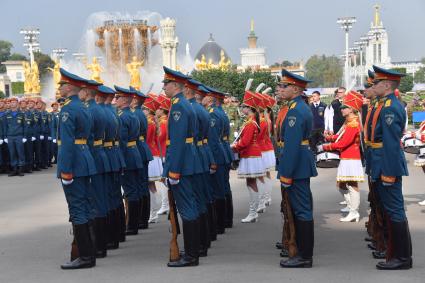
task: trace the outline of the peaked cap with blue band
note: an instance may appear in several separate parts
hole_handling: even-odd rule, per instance
[[[143,92],[139,91],[133,87],[130,86],[129,90],[135,93],[136,97],[142,99],[148,98],[149,96],[144,94]]]
[[[59,84],[71,84],[71,85],[83,88],[83,87],[87,87],[88,83],[89,82],[85,79],[66,70],[62,68],[60,68],[61,79],[60,80]]]
[[[125,96],[129,97],[137,95],[136,94],[135,92],[125,88],[114,85],[114,87],[117,93],[118,93],[122,96]]]
[[[398,83],[401,79],[401,78],[405,76],[405,74],[400,73],[396,71],[382,68],[375,65],[373,65],[373,67],[375,74],[374,80],[376,81],[385,80],[398,81]]]
[[[280,83],[288,84],[293,85],[306,89],[307,85],[307,84],[312,82],[312,80],[309,80],[301,76],[290,72],[284,69],[282,71],[282,78]]]
[[[113,95],[117,92],[111,88],[108,87],[104,85],[99,85],[101,86],[98,86],[97,90],[101,93],[107,95]]]
[[[171,82],[175,82],[184,84],[190,77],[185,75],[182,73],[178,71],[173,70],[167,67],[163,66],[164,74],[163,84],[164,83]]]

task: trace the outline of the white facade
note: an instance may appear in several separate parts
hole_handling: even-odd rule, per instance
[[[6,66],[6,73],[9,78],[11,82],[24,82],[25,80],[24,70],[23,63],[25,61],[6,61],[1,63]]]
[[[248,67],[254,67],[267,68],[266,61],[265,48],[242,48],[240,49],[241,59],[241,66],[245,68]]]
[[[176,21],[168,17],[160,21],[161,31],[160,44],[162,49],[163,59],[163,65],[172,69],[175,70],[177,65],[177,58],[176,56],[178,43],[178,39],[175,35]]]
[[[12,87],[10,78],[5,74],[0,74],[0,91],[2,92],[8,97],[13,95],[12,91]]]

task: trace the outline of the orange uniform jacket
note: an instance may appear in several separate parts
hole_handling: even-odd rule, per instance
[[[166,151],[167,130],[167,123],[168,125],[167,117],[162,117],[161,119],[160,117],[159,128],[159,133],[158,137],[161,150],[162,157],[165,157]]]
[[[148,119],[147,138],[147,142],[149,149],[150,149],[153,156],[158,157],[160,156],[160,153],[158,145],[158,137],[156,129],[156,125],[153,116],[148,116],[147,121]]]
[[[333,135],[327,138],[329,141],[333,141],[332,143],[323,145],[324,150],[329,151],[339,151],[341,160],[344,159],[354,159],[361,160],[360,147],[360,124],[357,118],[350,121],[345,121],[344,128],[339,135]]]
[[[258,125],[252,117],[245,123],[242,129],[240,136],[233,149],[238,152],[240,158],[261,157],[261,151],[259,146],[257,142],[257,138],[259,133]]]

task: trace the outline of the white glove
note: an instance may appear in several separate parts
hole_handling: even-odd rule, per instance
[[[291,186],[291,184],[281,183],[281,185],[283,188],[287,188]]]
[[[57,140],[55,139],[53,139],[53,143],[57,143]]]
[[[394,185],[392,184],[394,183],[383,182],[382,181],[382,185],[386,187]]]
[[[49,142],[51,139],[52,141],[52,137],[48,137]]]
[[[174,179],[170,178],[168,179],[171,186],[172,185],[176,185],[180,182],[179,181],[178,179]]]
[[[2,145],[4,141],[1,139],[0,140],[0,145]]]
[[[73,183],[73,179],[69,180],[67,180],[61,179],[62,184],[65,185],[69,185]]]
[[[210,174],[215,174],[216,172],[216,170],[215,169],[211,169],[209,170]]]
[[[323,145],[317,145],[317,150],[318,152],[322,152],[323,150]]]
[[[7,145],[8,142],[8,139],[6,139],[8,138],[4,139],[4,141]]]
[[[422,134],[419,132],[418,131],[415,135],[416,139],[421,140]]]
[[[33,137],[32,136],[31,141],[35,141],[36,139],[37,138]]]
[[[42,135],[40,135],[40,140],[44,140],[44,136]]]
[[[26,137],[25,139],[24,137],[22,140],[23,143],[26,143],[27,141]]]

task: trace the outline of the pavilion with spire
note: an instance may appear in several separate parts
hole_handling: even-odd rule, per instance
[[[254,20],[251,20],[251,25],[250,32],[248,36],[248,48],[240,48],[241,59],[241,63],[238,69],[245,69],[249,68],[254,69],[267,69],[268,67],[266,60],[266,55],[264,47],[257,47],[257,40],[258,38],[255,33],[254,28]]]

